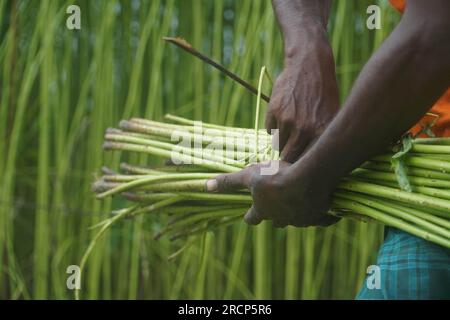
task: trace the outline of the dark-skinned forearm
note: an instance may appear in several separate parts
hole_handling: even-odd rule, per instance
[[[333,0],[272,0],[272,4],[284,39],[284,51],[287,58],[294,56],[304,45],[308,44],[304,40],[304,36],[313,34],[317,31],[322,32],[326,31],[329,14]]]
[[[364,67],[343,107],[311,149],[298,161],[293,166],[292,171],[311,170],[317,183],[335,186],[341,178],[366,160],[381,152],[405,132],[422,117],[450,85],[450,26],[446,19],[438,16],[436,10],[445,12],[446,3],[436,0],[426,2],[428,6],[436,5],[434,14],[430,15],[416,0],[408,2],[409,6],[400,24]]]

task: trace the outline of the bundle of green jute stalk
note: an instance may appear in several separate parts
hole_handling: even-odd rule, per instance
[[[136,118],[121,121],[118,129],[108,129],[105,135],[104,149],[148,154],[171,162],[166,165],[150,168],[121,163],[119,173],[104,167],[103,175],[93,186],[99,200],[111,196],[121,196],[132,203],[129,207],[117,210],[112,217],[98,225],[101,229],[97,236],[104,232],[111,224],[121,219],[143,214],[154,213],[171,215],[168,223],[155,237],[166,235],[173,240],[201,234],[212,229],[228,225],[240,220],[252,203],[250,192],[245,190],[229,194],[207,193],[205,189],[206,181],[222,173],[239,171],[253,161],[264,161],[277,159],[279,154],[271,149],[271,136],[265,132],[251,129],[227,127],[197,122],[167,114],[165,123]],[[329,214],[366,221],[374,221],[395,227],[450,249],[450,138],[410,138],[397,150],[391,150],[365,163],[342,180],[334,194]]]

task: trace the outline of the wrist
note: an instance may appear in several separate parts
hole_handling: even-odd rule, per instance
[[[287,28],[283,28],[284,46],[284,56],[285,62],[292,62],[292,60],[296,60],[299,56],[308,52],[317,52],[325,48],[330,47],[328,42],[326,29],[320,20],[314,17],[308,16],[309,17],[299,18],[295,25],[291,25]]]
[[[332,193],[342,178],[336,169],[332,162],[315,155],[309,151],[289,168],[293,171],[290,174],[292,178],[300,183],[313,192],[314,191],[325,193]]]

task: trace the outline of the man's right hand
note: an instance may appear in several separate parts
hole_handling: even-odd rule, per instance
[[[324,11],[320,6],[321,1],[317,1],[317,8],[311,8],[312,4],[301,6],[302,1],[279,1],[273,0],[273,6],[283,33],[284,39],[285,67],[275,82],[268,111],[266,117],[266,127],[270,134],[270,129],[279,129],[278,141],[282,159],[291,163],[297,160],[310,144],[321,134],[337,112],[339,105],[339,99],[333,54],[327,38],[325,17],[317,18]],[[295,10],[300,10],[296,15]]]

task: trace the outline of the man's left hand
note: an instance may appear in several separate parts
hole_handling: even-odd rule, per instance
[[[298,227],[317,226],[327,226],[337,222],[338,218],[327,214],[331,200],[332,188],[328,188],[319,182],[317,177],[302,169],[300,164],[295,166],[283,161],[277,161],[270,166],[278,165],[279,169],[272,175],[261,175],[262,166],[268,167],[268,163],[251,165],[240,171],[235,173],[218,175],[215,179],[207,181],[206,189],[210,192],[220,192],[224,193],[244,189],[250,189],[253,199],[253,205],[246,214],[244,218],[247,223],[257,225],[263,220],[272,220],[275,227],[283,227],[290,225]]]

